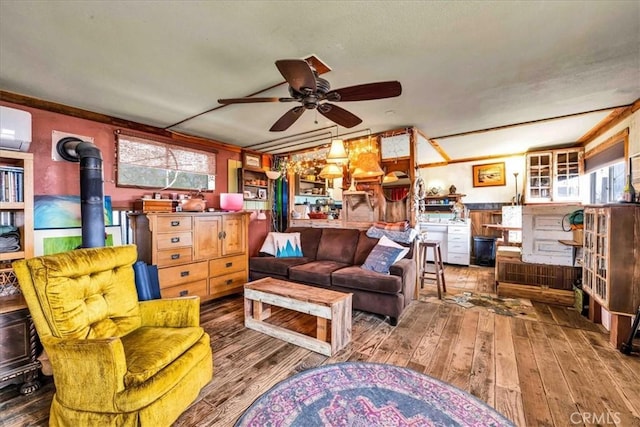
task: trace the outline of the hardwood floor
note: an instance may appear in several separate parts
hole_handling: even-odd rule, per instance
[[[599,425],[640,426],[640,357],[637,352],[627,357],[609,345],[606,331],[588,321],[572,309],[535,303],[538,322],[495,314],[485,309],[465,309],[457,305],[434,300],[436,286],[425,286],[418,301],[414,301],[400,318],[398,326],[394,328],[380,316],[354,311],[352,343],[333,357],[329,358],[244,328],[241,296],[230,297],[203,305],[201,323],[211,336],[214,355],[214,379],[203,389],[199,399],[176,422],[175,426],[231,426],[253,401],[275,384],[293,374],[315,366],[345,361],[368,361],[406,366],[457,386],[485,401],[519,426],[556,426]],[[48,410],[54,387],[48,378],[44,386],[30,397],[20,396],[13,385],[0,390],[0,426],[30,426],[47,425]],[[475,290],[481,292],[493,292],[493,268],[445,266],[448,293]],[[280,322],[294,322],[304,330],[315,325],[310,317],[281,311]]]

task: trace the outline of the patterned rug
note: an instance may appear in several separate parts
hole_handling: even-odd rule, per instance
[[[277,384],[254,402],[236,423],[235,427],[298,426],[304,427],[325,426],[335,427],[468,426],[514,426],[511,422],[480,400],[466,392],[435,379],[407,368],[375,363],[347,362],[322,366],[301,372]]]

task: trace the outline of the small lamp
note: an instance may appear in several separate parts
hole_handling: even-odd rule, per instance
[[[345,149],[343,139],[334,139],[331,143],[329,154],[327,155],[326,162],[329,163],[347,163],[348,159],[348,156]]]
[[[395,174],[394,172],[391,172],[386,175],[385,175],[383,179],[383,183],[392,183],[398,181],[399,179]]]
[[[327,163],[324,167],[320,172],[319,175],[321,178],[328,179],[338,178],[343,176],[342,168],[338,167],[335,163]]]
[[[354,178],[366,178],[382,176],[384,175],[384,172],[379,165],[377,155],[372,152],[365,152],[360,155],[357,161],[358,167],[354,170],[353,175]]]

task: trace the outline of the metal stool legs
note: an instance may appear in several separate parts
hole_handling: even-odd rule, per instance
[[[438,298],[442,300],[442,293],[446,293],[446,285],[444,271],[444,266],[442,260],[441,249],[438,241],[424,241],[419,243],[421,252],[421,265],[420,280],[421,288],[424,288],[424,280],[435,280],[437,288]],[[434,260],[432,264],[428,259],[427,253],[430,247],[431,249],[432,247]],[[432,272],[430,266],[434,267]]]

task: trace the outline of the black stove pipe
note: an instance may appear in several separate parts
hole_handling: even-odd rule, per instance
[[[102,157],[99,148],[93,144],[74,137],[65,137],[58,141],[56,148],[59,155],[67,161],[80,163],[80,185],[81,207],[82,239],[82,248],[103,247],[105,243],[104,200]]]

